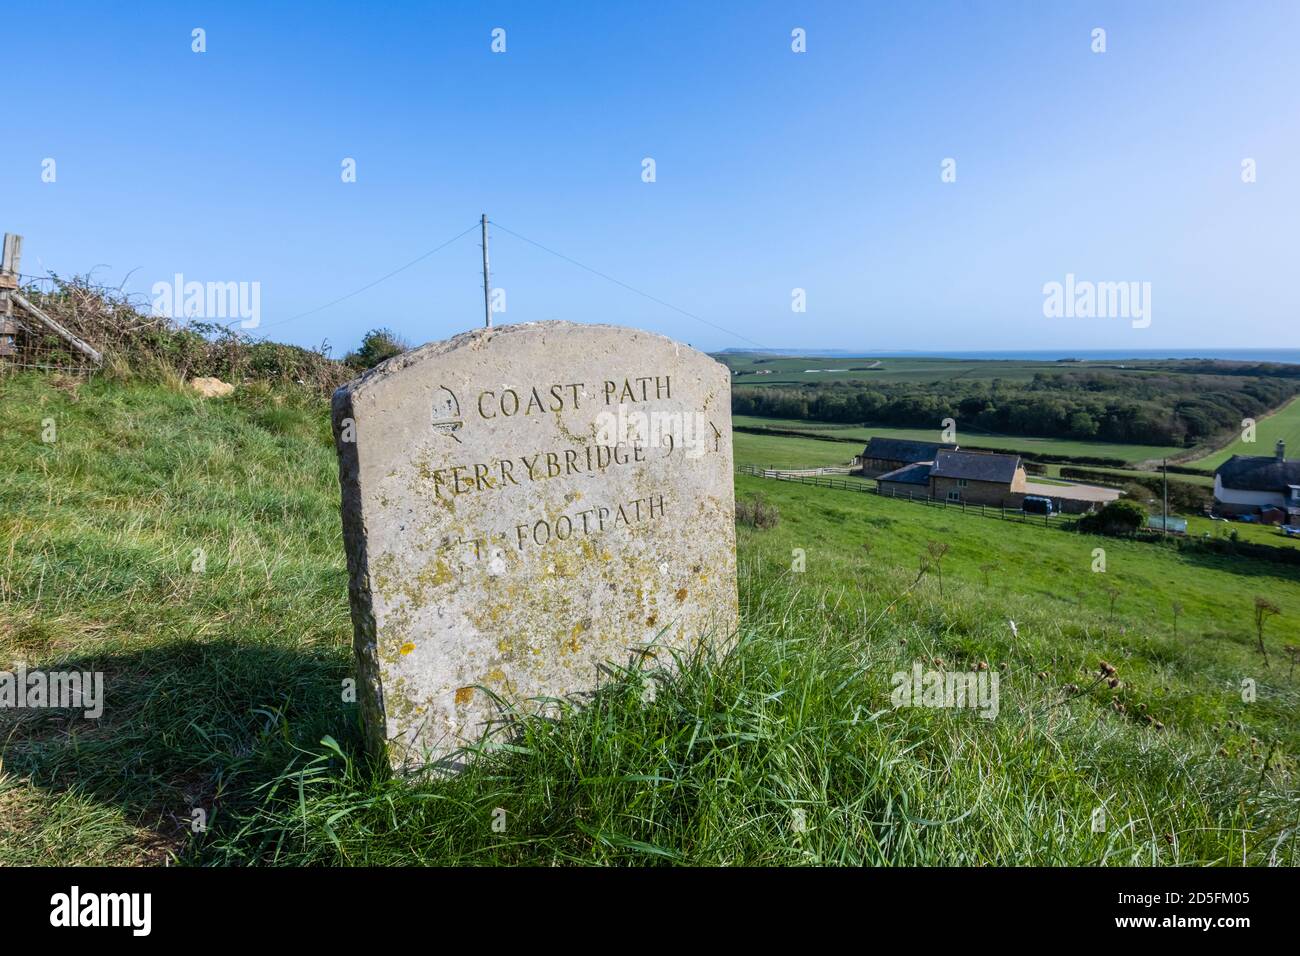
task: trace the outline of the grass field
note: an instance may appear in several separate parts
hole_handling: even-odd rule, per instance
[[[1286,444],[1288,457],[1300,456],[1300,399],[1295,399],[1273,414],[1257,421],[1255,442],[1248,444],[1239,439],[1226,447],[1188,463],[1198,467],[1215,468],[1235,454],[1262,456],[1273,455],[1277,440],[1282,439]]]
[[[876,381],[884,383],[933,383],[953,380],[1027,382],[1039,373],[1051,373],[1083,368],[1117,370],[1124,368],[1124,363],[1110,362],[1065,363],[1052,361],[968,359],[887,356],[874,358],[782,357],[744,353],[724,353],[713,356],[740,373],[732,379],[736,384],[757,385],[821,384],[836,381]],[[1137,375],[1148,373],[1130,368],[1126,372]]]
[[[1282,533],[1278,527],[1259,525],[1240,521],[1224,522],[1198,516],[1188,516],[1188,534],[1194,536],[1208,536],[1216,538],[1228,538],[1235,532],[1238,540],[1255,544],[1262,544],[1278,547],[1300,548],[1300,538],[1287,536]]]
[[[738,530],[742,629],[734,646],[703,651],[654,676],[658,693],[647,703],[642,672],[615,673],[592,704],[557,721],[523,720],[510,747],[489,746],[468,771],[448,781],[397,782],[372,773],[357,759],[356,709],[339,692],[352,667],[335,463],[323,404],[245,387],[233,399],[203,402],[170,387],[97,381],[74,389],[29,376],[0,380],[0,665],[103,670],[109,698],[97,722],[53,711],[0,711],[0,863],[381,864],[1163,864],[1300,863],[1297,756],[1300,751],[1300,679],[1289,674],[1282,647],[1300,641],[1300,568],[1105,539],[845,492],[740,477],[738,493],[765,496],[782,511],[777,528]],[[891,706],[892,674],[925,668],[994,668],[1001,679],[999,714],[989,721],[968,710]],[[1254,648],[1251,602],[1268,594],[1283,610],[1266,628],[1267,668]],[[777,438],[737,435],[736,456],[778,454]],[[917,574],[932,541],[951,545],[939,568]],[[1101,659],[1118,669],[1116,689],[1095,679]],[[1242,679],[1257,681],[1257,699],[1243,701]],[[1095,548],[1105,548],[1107,572],[1094,574]],[[504,834],[491,827],[497,807],[508,813]],[[195,809],[206,813],[207,830],[194,832]],[[54,442],[41,440],[48,419],[58,427]],[[799,548],[807,570],[791,571]],[[1099,806],[1108,824],[1092,832]],[[1174,635],[1173,602],[1183,605]]]
[[[847,444],[785,435],[759,435],[733,431],[733,447],[736,465],[749,464],[762,467],[802,468],[847,464],[861,449]]]
[[[1147,471],[1135,469],[1125,469],[1096,466],[1079,466],[1085,467],[1090,471],[1102,472],[1113,477],[1121,483],[1126,479],[1138,477],[1149,478],[1162,478],[1161,471]],[[1181,474],[1171,471],[1168,476],[1171,481],[1177,481],[1212,488],[1214,484],[1214,476]],[[1045,466],[1049,475],[1055,477],[1060,477],[1060,471],[1062,467],[1072,467],[1068,465],[1049,464]]]
[[[1134,462],[1170,457],[1186,450],[1167,446],[1137,445],[1012,436],[995,436],[959,431],[957,437],[958,444],[997,449],[1012,449],[1029,454],[1102,457]],[[789,419],[773,419],[739,415],[734,417],[734,425],[792,430],[852,439],[863,444],[872,436],[927,441],[941,441],[939,429],[910,429],[861,425],[839,426]]]
[[[736,464],[793,469],[845,464],[858,450],[847,444],[786,435],[758,435],[750,433],[734,432],[733,445]],[[1300,539],[1285,536],[1275,528],[1252,525],[1244,522],[1215,522],[1199,516],[1188,515],[1188,532],[1195,536],[1228,537],[1234,530],[1242,541],[1279,547],[1300,547]],[[1118,481],[1130,476],[1159,477],[1159,473],[1106,468],[1091,468],[1114,476]],[[1214,479],[1207,477],[1174,474],[1171,479],[1212,487]],[[1059,466],[1047,465],[1048,477],[1032,476],[1032,480],[1042,483],[1060,483]],[[847,480],[858,481],[874,487],[875,481],[847,476]],[[1082,480],[1066,479],[1065,483]]]

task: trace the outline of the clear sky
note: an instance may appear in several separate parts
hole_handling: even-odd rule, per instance
[[[708,349],[744,346],[939,350],[1300,346],[1300,2],[939,2],[263,3],[7,3],[4,15],[8,130],[0,157],[0,229],[25,235],[23,272],[86,273],[147,296],[157,280],[261,283],[261,335],[302,344],[352,348],[366,329],[387,325],[418,344],[482,324],[481,266],[477,230],[358,296],[297,317],[372,282],[472,226],[483,211],[504,227],[697,316],[698,320],[628,291],[498,229],[490,241],[495,285],[506,291],[501,323],[558,318],[646,327]],[[1071,275],[1095,282],[1151,282],[1149,327],[1121,318],[1045,317],[1043,285]],[[793,289],[806,289],[807,312],[791,311]],[[206,53],[192,52],[192,29],[206,30]],[[357,182],[342,182],[343,159],[355,159]],[[806,30],[806,53],[791,50],[793,29]],[[940,181],[944,159],[956,160],[956,182]],[[1257,181],[1242,182],[1242,159],[1254,159]],[[505,29],[506,52],[491,51],[493,29]],[[1093,29],[1105,29],[1106,52],[1093,53]],[[643,182],[644,158],[654,158],[656,182]],[[42,181],[45,159],[55,159],[55,182]]]

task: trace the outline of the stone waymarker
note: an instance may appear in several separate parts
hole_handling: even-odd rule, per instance
[[[704,354],[655,334],[615,327],[545,322],[474,331],[400,355],[336,392],[333,399],[361,707],[369,746],[397,766],[414,765],[477,739],[499,711],[484,687],[515,703],[595,689],[601,662],[625,663],[644,645],[688,647],[704,635],[723,642],[735,629],[737,612],[729,370]]]

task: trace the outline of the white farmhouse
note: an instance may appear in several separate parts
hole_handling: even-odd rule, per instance
[[[1275,456],[1252,456],[1234,455],[1216,469],[1214,489],[1215,513],[1226,516],[1258,514],[1275,508],[1285,515],[1288,524],[1300,524],[1300,459],[1285,459],[1285,442],[1278,440]]]

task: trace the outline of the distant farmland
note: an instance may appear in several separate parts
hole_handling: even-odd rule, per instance
[[[713,356],[738,373],[733,380],[736,384],[753,385],[827,384],[836,381],[868,381],[886,383],[913,382],[939,382],[955,379],[989,381],[998,378],[1008,381],[1030,381],[1036,372],[1057,372],[1079,367],[1079,363],[1045,361],[944,359],[940,358],[839,358],[811,357],[779,358],[760,355],[727,353]],[[1116,363],[1088,363],[1092,368],[1118,368]]]
[[[1300,399],[1295,399],[1272,415],[1257,421],[1256,442],[1248,444],[1239,439],[1225,448],[1190,462],[1191,465],[1213,469],[1233,455],[1274,455],[1276,440],[1285,440],[1288,458],[1300,456]]]
[[[958,442],[968,447],[1018,451],[1030,456],[1092,459],[1091,464],[1119,465],[1198,457],[1211,468],[1236,450],[1258,452],[1259,444],[1283,437],[1300,446],[1300,410],[1271,414],[1300,395],[1300,365],[1203,360],[1061,361],[902,357],[781,357],[749,353],[727,353],[718,357],[733,370],[732,413],[737,425],[831,435],[864,443],[871,435],[936,441],[945,421],[955,419]],[[1235,438],[1244,417],[1265,422],[1256,446],[1212,454],[1209,450]]]
[[[1017,436],[995,436],[963,431],[958,425],[957,440],[960,445],[997,449],[1005,449],[1051,456],[1055,455],[1121,459],[1128,463],[1174,456],[1187,450],[1173,446],[1137,445]],[[838,425],[789,419],[775,419],[737,415],[732,417],[735,425],[799,431],[811,434],[855,439],[863,444],[872,436],[931,441],[940,441],[940,429],[916,429],[861,425]]]
[[[779,435],[766,436],[733,431],[734,460],[737,465],[752,465],[760,467],[795,468],[807,468],[845,464],[861,450],[847,443],[819,441],[813,439]]]

